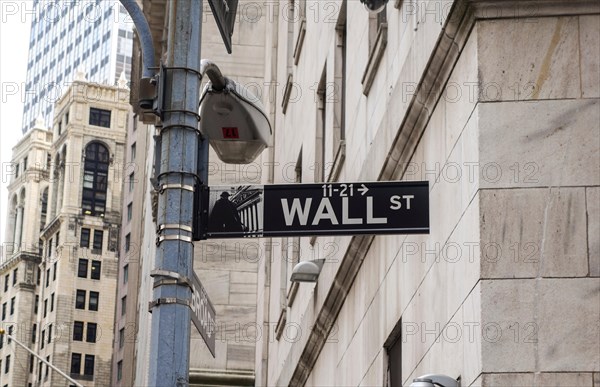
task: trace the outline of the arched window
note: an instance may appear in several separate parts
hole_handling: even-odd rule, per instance
[[[107,188],[107,179],[109,163],[109,153],[107,148],[103,145],[94,141],[85,148],[85,156],[82,199],[82,208],[83,214],[95,216],[104,216],[106,204]]]

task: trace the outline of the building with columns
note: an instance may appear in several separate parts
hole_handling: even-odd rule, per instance
[[[123,77],[117,86],[105,86],[89,83],[82,72],[78,72],[72,85],[57,102],[52,128],[46,130],[43,119],[38,120],[34,129],[28,132],[14,149],[13,161],[22,167],[9,186],[10,198],[14,204],[9,215],[6,241],[13,242],[11,251],[6,251],[0,270],[5,283],[1,298],[6,313],[2,319],[2,325],[38,354],[86,386],[105,386],[110,384],[116,285],[119,253],[125,141],[130,113],[128,84]],[[69,386],[68,382],[60,375],[13,344],[0,349],[5,368],[0,381],[1,385]]]
[[[460,386],[598,386],[600,382],[600,179],[600,66],[600,4],[596,1],[390,0],[381,14],[369,14],[358,1],[289,1],[279,2],[278,15],[267,26],[268,81],[280,83],[272,109],[275,145],[265,153],[276,162],[267,183],[291,183],[290,164],[301,182],[428,181],[431,231],[428,235],[358,236],[299,238],[297,246],[284,239],[272,239],[272,258],[259,261],[258,273],[257,325],[263,329],[256,347],[256,386],[405,386],[424,374],[443,374],[460,381]],[[317,283],[290,283],[290,275],[296,261],[326,258]]]
[[[46,129],[44,120],[40,118],[36,121],[36,125],[13,148],[13,174],[8,189],[9,210],[8,214],[6,236],[0,268],[1,285],[0,296],[2,328],[16,336],[20,340],[27,343],[35,342],[37,333],[37,315],[39,307],[39,295],[41,275],[40,263],[44,244],[40,240],[40,233],[45,225],[47,217],[50,168],[49,158],[52,141],[52,132]],[[3,335],[0,339],[0,385],[26,385],[27,380],[32,381],[29,370],[31,366],[37,364],[26,351],[9,342]]]

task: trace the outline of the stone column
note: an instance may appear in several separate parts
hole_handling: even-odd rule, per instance
[[[20,251],[20,246],[22,239],[23,217],[23,207],[22,205],[18,207],[17,208],[16,213],[15,232],[14,245],[15,243],[16,247],[15,251]]]

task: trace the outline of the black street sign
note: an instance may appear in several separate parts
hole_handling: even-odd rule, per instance
[[[296,184],[283,185],[215,187],[211,187],[208,202],[209,213],[207,238],[269,237],[331,235],[382,234],[429,234],[429,186],[426,182],[375,182]]]
[[[228,53],[232,54],[232,42],[231,40],[234,28],[237,9],[238,4],[238,0],[208,0],[211,9]]]
[[[210,301],[206,292],[196,274],[193,272],[192,280],[193,292],[192,297],[192,301],[190,306],[192,311],[192,321],[204,340],[213,357],[215,357],[215,345],[216,341],[215,337],[216,331],[216,312],[214,307]]]

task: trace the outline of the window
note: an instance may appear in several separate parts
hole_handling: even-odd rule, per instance
[[[46,364],[45,373],[45,377],[47,378],[49,374],[49,369],[51,368],[47,365]],[[46,359],[47,362],[50,363],[50,356],[47,356]]]
[[[10,368],[10,364],[11,356],[9,355],[8,354],[5,360],[5,368],[4,372],[5,374],[9,372]]]
[[[40,230],[42,230],[46,222],[48,203],[48,188],[45,188],[42,194],[41,201],[41,207],[40,226]],[[49,165],[49,161],[47,161],[47,165]]]
[[[32,329],[32,343],[35,343],[37,338],[37,324],[34,323]]]
[[[81,230],[80,243],[80,247],[85,248],[89,248],[90,238],[90,229],[88,228],[82,228]]]
[[[76,295],[76,306],[75,304],[76,309],[85,309],[85,305],[86,291],[84,290],[77,290]]]
[[[81,354],[77,353],[72,353],[71,362],[71,368],[70,373],[73,374],[80,374],[81,372]],[[42,364],[40,361],[40,365]]]
[[[39,295],[36,295],[35,298],[34,310],[34,314],[36,314],[37,315],[39,307]]]
[[[16,285],[17,281],[18,273],[18,269],[14,269],[13,271],[12,284],[14,286]]]
[[[55,281],[57,276],[57,262],[54,262],[53,267],[53,281]]]
[[[50,324],[48,328],[48,344],[52,343],[51,342],[52,332],[52,324]]]
[[[97,324],[95,323],[88,323],[87,326],[87,330],[86,341],[91,343],[95,343],[96,342],[97,328]]]
[[[34,355],[30,355],[29,373],[33,373],[35,359]],[[30,383],[27,385],[30,387],[33,385]]]
[[[324,160],[325,148],[327,115],[326,117],[327,110],[326,101],[327,74],[326,72],[327,66],[326,64],[320,79],[317,90],[317,116],[315,152],[314,167],[314,182],[320,182],[324,181],[328,178],[325,175],[325,164]]]
[[[98,280],[100,279],[101,267],[101,262],[99,261],[92,261],[91,268],[91,273],[90,278],[93,279]]]
[[[10,309],[10,315],[12,316],[14,314],[15,308],[15,301],[16,301],[15,297],[13,297],[11,298]]]
[[[74,322],[73,333],[73,341],[83,341],[83,335],[84,323],[80,321],[76,321]]]
[[[47,269],[46,272],[46,280],[45,287],[48,287],[49,286],[50,278],[50,269]]]
[[[123,282],[124,284],[128,283],[128,264],[123,267]]]
[[[95,230],[94,233],[93,250],[102,250],[103,242],[103,231],[101,230]]]
[[[38,372],[38,380],[41,380],[42,378],[43,362],[41,361],[39,361]]]
[[[89,124],[91,125],[103,127],[110,128],[111,115],[111,111],[107,110],[100,109],[94,108],[90,108]]]
[[[2,309],[2,320],[4,321],[6,317],[7,305],[6,301],[4,304],[3,302]]]
[[[4,335],[0,335],[0,349],[2,349],[4,344]]]
[[[41,335],[40,346],[42,350],[45,346],[45,332],[46,334],[45,330],[42,330]]]
[[[4,292],[8,291],[10,275],[8,273],[5,277],[4,290]]]
[[[87,277],[88,267],[88,260],[86,259],[81,258],[79,259],[78,272],[78,277],[82,278],[86,278]]]
[[[84,371],[84,375],[91,376],[95,375],[94,374],[94,370],[95,356],[93,355],[85,355]]]
[[[96,311],[98,310],[99,294],[99,293],[94,291],[90,291],[89,304],[88,310]]]
[[[125,329],[123,328],[122,327],[119,331],[119,348],[123,348],[125,341]]]
[[[121,300],[121,315],[125,315],[126,313],[126,305],[127,297],[125,296],[123,296]]]
[[[8,333],[10,337],[11,335],[12,337],[13,332],[13,328],[14,328],[12,325],[8,327]],[[8,344],[10,344],[12,340],[9,336],[9,338],[7,341]]]
[[[51,300],[50,303],[50,312],[53,312],[54,308],[55,293],[52,293],[50,299]]]
[[[133,171],[129,176],[129,192],[133,192],[134,188],[135,178],[135,174]]]
[[[120,360],[117,364],[117,379],[119,382],[122,378],[122,374],[123,362],[121,361]]]
[[[103,145],[96,142],[91,142],[85,149],[85,156],[82,201],[82,210],[84,215],[99,216],[103,216],[105,211],[108,178],[109,156],[109,150]]]
[[[132,203],[129,203],[127,206],[127,221],[130,222],[132,218]]]
[[[125,237],[125,252],[129,252],[130,251],[131,239],[131,235],[129,232]]]
[[[47,315],[47,309],[48,303],[48,299],[45,299],[44,302],[43,315],[44,319]]]
[[[136,158],[136,143],[134,142],[131,146],[131,161],[135,160]]]
[[[368,50],[368,60],[367,65],[362,76],[361,81],[363,88],[363,94],[368,95],[384,52],[387,42],[387,18],[386,20],[387,6],[382,11],[376,14],[369,13],[368,37],[369,41]]]

